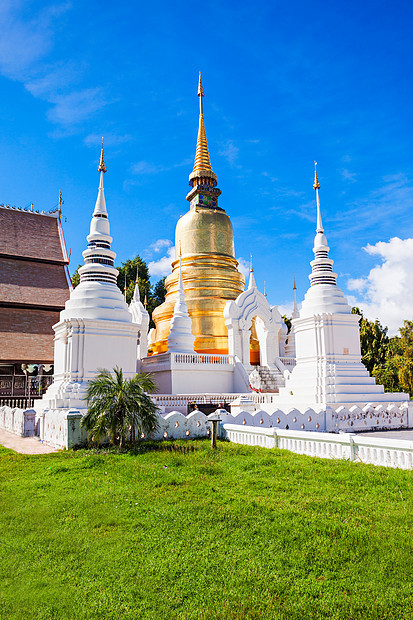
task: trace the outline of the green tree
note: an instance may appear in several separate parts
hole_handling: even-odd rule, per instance
[[[128,436],[131,442],[135,442],[135,432],[146,435],[158,427],[157,407],[147,393],[155,391],[156,387],[151,375],[147,373],[137,373],[133,378],[124,379],[122,370],[115,366],[113,376],[108,369],[100,369],[98,375],[89,383],[86,396],[87,404],[87,412],[82,421],[82,426],[86,428],[91,439],[97,443],[108,435],[111,444],[119,443],[120,448]]]
[[[394,337],[389,340],[387,348],[386,359],[384,363],[375,366],[372,373],[375,378],[377,383],[383,385],[386,392],[395,392],[402,391],[402,388],[400,384],[399,373],[401,362],[402,350],[400,344],[400,337]]]
[[[148,299],[148,304],[147,309],[151,317],[150,322],[150,328],[155,327],[155,324],[152,318],[152,315],[155,308],[165,301],[166,290],[165,283],[165,277],[164,277],[156,283]]]
[[[148,311],[151,318],[150,326],[154,327],[155,325],[152,319],[153,310],[159,305],[165,301],[166,290],[165,285],[165,277],[160,280],[152,287],[150,280],[149,270],[146,262],[138,255],[133,259],[129,259],[121,264],[118,268],[119,273],[117,283],[120,290],[124,293],[125,281],[127,286],[126,291],[126,300],[128,304],[131,302],[135,289],[136,275],[138,270],[138,282],[140,298],[143,303],[146,301]],[[78,266],[72,277],[72,284],[74,288],[80,283],[80,277],[78,272],[81,265]]]
[[[165,277],[158,281],[152,289],[150,281],[149,270],[146,262],[137,255],[134,259],[126,261],[119,269],[119,274],[117,283],[120,289],[124,292],[125,278],[127,283],[126,296],[126,301],[129,304],[133,296],[135,285],[137,268],[138,270],[138,282],[140,298],[142,303],[146,303],[146,307],[150,316],[150,327],[154,327],[155,325],[152,319],[153,310],[159,305],[164,302],[166,293],[165,282]]]
[[[153,292],[152,298],[156,301],[157,305],[159,305],[165,301],[166,292],[166,288],[165,283],[166,277],[163,277],[162,279],[158,281],[154,287]]]
[[[413,394],[413,321],[405,320],[403,327],[399,329],[400,333],[399,345],[400,347],[400,353],[397,359],[399,366],[399,378],[401,389],[407,392],[412,396]]]
[[[121,264],[121,267],[118,267],[119,273],[117,281],[118,286],[122,292],[124,292],[125,280],[127,285],[126,296],[126,300],[128,304],[130,303],[134,292],[137,272],[138,270],[138,283],[140,296],[142,301],[144,301],[145,297],[149,300],[151,288],[149,272],[146,262],[138,255],[133,259],[129,259]]]
[[[71,277],[72,284],[73,288],[76,288],[80,282],[80,277],[79,270],[81,266],[80,263]]]
[[[387,335],[388,327],[382,327],[381,323],[377,320],[373,322],[365,318],[359,308],[354,307],[351,313],[360,315],[359,325],[360,327],[360,338],[362,361],[371,374],[376,366],[380,366],[386,362],[389,339]]]

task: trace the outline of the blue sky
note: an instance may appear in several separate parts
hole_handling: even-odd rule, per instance
[[[258,286],[266,280],[269,300],[288,310],[295,274],[300,300],[307,289],[315,225],[313,159],[318,161],[323,219],[341,288],[373,318],[377,316],[395,332],[404,318],[412,319],[413,220],[412,43],[411,33],[413,10],[410,2],[294,2],[208,1],[198,4],[187,2],[36,2],[3,0],[0,7],[0,112],[2,123],[0,138],[0,202],[47,210],[56,206],[59,188],[64,196],[65,234],[73,270],[80,261],[97,192],[100,136],[104,135],[106,164],[105,190],[115,248],[119,263],[139,253],[150,262],[164,261],[154,271],[155,282],[167,260],[168,241],[173,241],[176,220],[189,208],[185,198],[194,158],[198,119],[197,76],[201,69],[205,91],[204,112],[212,165],[222,192],[220,203],[233,221],[237,257],[247,261],[252,252]]]

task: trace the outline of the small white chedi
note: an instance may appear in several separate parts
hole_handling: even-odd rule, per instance
[[[148,339],[150,319],[149,314],[145,307],[142,303],[140,297],[138,277],[138,269],[137,272],[134,293],[131,302],[129,306],[129,310],[132,316],[132,321],[138,325],[137,344],[137,361],[147,354],[148,344]]]
[[[102,146],[99,168],[100,182],[97,199],[90,225],[90,232],[87,237],[88,247],[83,251],[84,265],[79,269],[80,283],[71,293],[70,297],[60,315],[60,320],[53,328],[55,332],[54,366],[54,381],[45,394],[40,404],[35,408],[49,411],[75,408],[81,410],[87,408],[84,399],[88,383],[96,374],[99,368],[111,369],[115,366],[122,367],[125,377],[132,377],[136,371],[138,325],[133,322],[133,317],[117,284],[118,271],[114,266],[115,253],[111,248],[112,240],[103,187],[103,175],[106,171]],[[148,322],[144,308],[140,315],[141,323],[146,324],[147,331]],[[134,307],[135,314],[140,308]]]
[[[279,391],[279,403],[294,403],[294,406],[326,406],[349,405],[371,403],[400,402],[409,400],[407,393],[384,393],[383,386],[377,385],[361,361],[359,322],[359,316],[353,313],[343,293],[336,283],[337,275],[332,269],[333,261],[329,257],[329,249],[322,222],[320,207],[318,178],[316,169],[314,187],[316,193],[317,225],[313,251],[314,259],[311,263],[312,271],[309,277],[311,285],[306,294],[298,317],[292,319],[292,327],[296,353],[296,366],[286,378],[286,386]]]

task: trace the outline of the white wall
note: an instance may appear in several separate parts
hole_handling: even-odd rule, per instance
[[[369,464],[406,469],[413,469],[413,441],[400,440],[389,438],[366,437],[362,435],[346,434],[316,433],[311,432],[269,429],[258,428],[231,424],[224,424],[223,428],[226,437],[229,441],[246,445],[285,449],[297,453],[315,457],[333,459],[344,459]]]
[[[35,413],[34,409],[27,409],[25,410],[17,408],[13,408],[6,406],[2,406],[0,409],[0,429],[22,436],[33,436],[35,428]]]

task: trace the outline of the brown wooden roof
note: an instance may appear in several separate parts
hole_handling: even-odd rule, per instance
[[[63,309],[66,301],[69,297],[69,289],[64,266],[60,265],[6,258],[0,257],[0,303],[37,305]]]
[[[53,363],[54,333],[51,326],[59,321],[59,312],[55,312],[25,308],[0,308],[0,359],[5,362]]]
[[[51,327],[59,321],[59,314],[70,294],[68,279],[67,264],[60,234],[61,229],[58,218],[51,215],[39,214],[0,207],[0,360],[10,362],[18,362],[49,363],[53,362],[53,343],[54,333]]]
[[[58,224],[58,218],[52,215],[40,214],[0,207],[0,254],[2,254],[46,260],[63,261],[64,258],[59,235]]]

